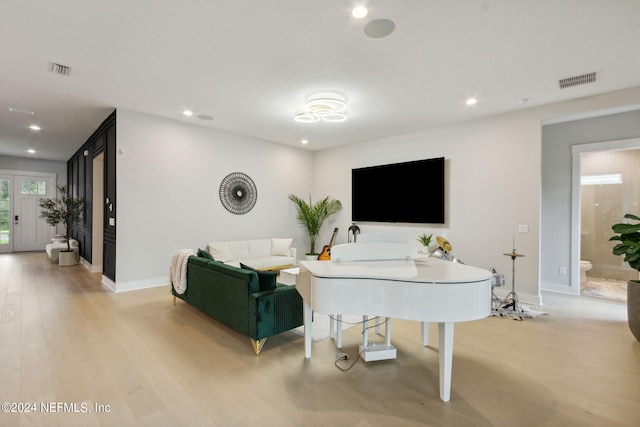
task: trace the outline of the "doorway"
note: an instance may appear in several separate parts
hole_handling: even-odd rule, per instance
[[[612,249],[615,243],[608,240],[613,234],[611,225],[625,221],[623,217],[626,213],[640,214],[640,141],[636,139],[573,146],[574,166],[574,200],[572,236],[572,285],[583,295],[626,301],[626,281],[638,278],[638,273],[624,262],[623,257],[612,255]]]
[[[51,239],[54,231],[40,216],[41,210],[39,206],[40,199],[54,197],[56,193],[55,183],[56,175],[52,174],[17,171],[10,171],[2,170],[0,174],[0,253],[44,250],[46,245]]]

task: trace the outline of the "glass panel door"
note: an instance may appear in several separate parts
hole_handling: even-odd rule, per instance
[[[0,253],[12,252],[13,243],[11,213],[12,212],[11,207],[12,200],[11,195],[11,179],[8,177],[0,176]]]

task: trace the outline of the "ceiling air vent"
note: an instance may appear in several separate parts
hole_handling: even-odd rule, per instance
[[[597,76],[596,72],[575,76],[570,77],[559,80],[559,85],[560,89],[563,89],[576,86],[592,83],[596,81]]]
[[[61,75],[64,76],[68,76],[70,75],[71,67],[60,64],[51,62],[49,64],[49,71],[55,74]]]

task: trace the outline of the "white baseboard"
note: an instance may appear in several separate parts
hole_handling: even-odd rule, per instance
[[[568,294],[575,295],[579,295],[579,289],[576,289],[568,285],[549,282],[541,282],[541,290]]]
[[[521,303],[536,305],[542,305],[542,299],[540,295],[536,295],[523,293],[518,292],[516,288],[516,293],[518,298]],[[494,288],[494,292],[498,298],[505,298],[511,290],[511,286],[507,287],[506,284],[504,287]]]
[[[101,273],[102,271],[102,266],[100,265],[101,266],[94,265],[90,263],[85,259],[84,258],[80,258],[80,263],[91,272],[94,273]]]
[[[119,293],[156,287],[164,286],[168,285],[168,277],[164,276],[159,278],[142,280],[138,281],[123,282],[119,282],[114,285],[116,285],[115,292]]]
[[[101,280],[102,284],[109,288],[113,293],[117,292],[116,289],[116,284],[112,280],[107,277],[103,275]]]
[[[132,291],[156,287],[159,287],[168,285],[168,278],[166,277],[138,281],[124,282],[120,282],[116,283],[107,277],[102,274],[102,284],[109,288],[112,292],[116,293]]]

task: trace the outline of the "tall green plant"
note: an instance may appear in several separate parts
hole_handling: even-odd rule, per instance
[[[83,201],[68,194],[66,185],[57,186],[58,194],[57,198],[43,199],[40,200],[39,205],[42,209],[40,217],[44,219],[50,226],[55,227],[59,224],[63,225],[65,229],[65,237],[67,245],[67,250],[71,251],[68,232],[70,226],[80,220],[83,205]]]
[[[321,228],[326,219],[337,212],[343,207],[339,200],[331,199],[328,196],[314,204],[309,196],[309,202],[292,194],[288,198],[295,204],[298,209],[297,221],[306,229],[310,239],[310,250],[308,254],[316,254],[315,249],[315,244]]]
[[[612,230],[618,234],[610,238],[611,241],[620,241],[612,250],[614,255],[624,255],[624,261],[628,263],[630,267],[640,272],[640,223],[633,224],[625,223],[620,223],[612,225]],[[640,217],[632,214],[625,214],[624,218],[640,221]]]

